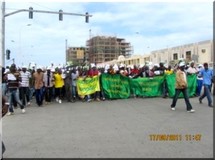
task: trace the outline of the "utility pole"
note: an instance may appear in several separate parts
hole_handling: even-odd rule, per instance
[[[59,20],[62,21],[63,19],[63,15],[83,16],[85,17],[85,22],[88,23],[89,21],[89,17],[92,17],[92,15],[91,15],[87,12],[84,14],[71,13],[67,12],[63,12],[63,10],[59,10],[58,12],[53,11],[37,10],[33,10],[33,8],[31,7],[28,9],[22,9],[9,13],[5,14],[5,2],[6,1],[2,0],[1,6],[0,17],[0,30],[1,34],[0,39],[0,49],[1,53],[0,63],[0,67],[4,67],[5,65],[5,17],[7,17],[11,15],[13,15],[17,13],[24,12],[28,12],[29,14],[29,18],[32,19],[33,19],[33,12],[41,13],[58,14],[59,16]]]
[[[4,67],[5,65],[5,16],[4,18],[5,12],[5,4],[4,0],[1,4],[0,19],[1,17],[0,24],[0,35],[1,33],[0,42],[1,40],[0,45],[0,50],[1,54],[0,59],[0,67]]]

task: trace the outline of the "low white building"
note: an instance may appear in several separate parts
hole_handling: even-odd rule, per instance
[[[116,60],[110,61],[103,64],[101,65],[110,64],[120,64],[122,63],[128,65],[140,65],[144,64],[149,61],[153,63],[153,64],[161,62],[167,63],[165,64],[169,65],[173,65],[179,61],[177,60],[183,59],[187,62],[189,62],[193,60],[196,64],[202,64],[206,62],[209,63],[210,67],[213,67],[213,41],[211,40],[206,40],[208,41],[203,41],[195,43],[187,44],[170,48],[168,48],[152,51],[152,52],[148,54],[138,55],[134,55],[128,58],[123,57],[125,56],[121,56]]]

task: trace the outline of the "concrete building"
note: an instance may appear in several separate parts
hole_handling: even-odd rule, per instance
[[[95,36],[97,37],[90,38],[87,42],[87,46],[89,49],[89,62],[92,63],[102,63],[116,59],[121,55],[122,55],[127,58],[128,57],[130,57],[133,51],[132,47],[129,42],[126,42],[125,39],[121,38],[113,37],[99,36]]]
[[[88,48],[84,47],[69,47],[66,52],[66,62],[70,62],[74,65],[82,65],[87,62],[89,61],[89,55]]]
[[[153,64],[161,62],[163,62],[169,65],[173,65],[179,61],[180,59],[184,59],[187,63],[191,61],[192,60],[194,60],[196,64],[202,64],[206,62],[208,62],[210,67],[213,67],[213,41],[211,40],[206,40],[208,41],[203,41],[195,43],[187,44],[170,48],[167,48],[153,51],[148,54],[138,55],[134,55],[128,58],[122,56],[111,61],[104,63],[98,64],[101,66],[105,64],[118,64],[123,63],[127,65],[139,65],[144,64],[148,61],[152,62]]]

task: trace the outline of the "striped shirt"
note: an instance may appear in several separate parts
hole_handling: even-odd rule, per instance
[[[8,83],[7,84],[9,89],[15,89],[19,88],[19,80],[18,76],[19,78],[19,73],[8,73],[7,76],[7,81]]]
[[[31,76],[30,72],[26,71],[26,72],[21,71],[20,74],[21,80],[20,87],[29,87],[29,80],[31,77]]]

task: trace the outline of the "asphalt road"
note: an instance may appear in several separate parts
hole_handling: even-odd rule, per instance
[[[170,110],[170,106],[172,99],[154,98],[131,98],[120,100],[108,100],[100,102],[95,102],[86,103],[81,102],[71,103],[65,101],[61,104],[54,102],[51,104],[41,107],[37,107],[33,102],[31,106],[26,108],[26,113],[22,114],[20,109],[16,109],[14,115],[4,117],[2,126],[3,132],[3,138],[6,148],[4,158],[213,158],[213,108],[208,107],[205,99],[200,105],[197,98],[191,98],[190,100],[193,107],[196,111],[195,113],[187,113],[184,100],[179,98],[175,111]]]

